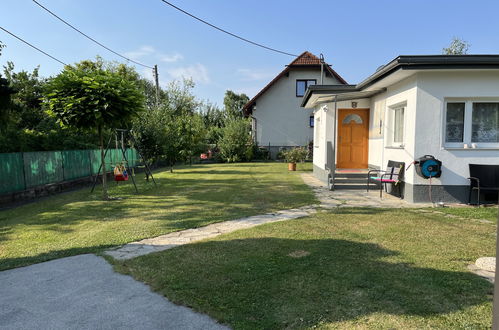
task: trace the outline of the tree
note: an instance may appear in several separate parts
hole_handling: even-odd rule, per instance
[[[213,104],[209,103],[205,103],[203,106],[204,108],[202,112],[203,120],[204,124],[206,128],[206,141],[208,144],[217,145],[221,137],[222,132],[222,128],[225,124],[225,113]]]
[[[224,110],[226,115],[228,119],[239,118],[244,118],[243,109],[244,105],[249,101],[249,97],[244,93],[240,94],[235,93],[230,90],[226,90],[224,98]]]
[[[164,90],[160,89],[161,99],[159,107],[152,107],[141,116],[135,120],[133,125],[136,139],[144,153],[153,161],[158,161],[162,160],[167,162],[171,171],[176,163],[181,160],[190,162],[192,158],[196,153],[204,151],[205,145],[205,126],[202,118],[198,111],[202,103],[197,100],[191,91],[195,84],[190,80],[185,80],[181,81],[172,81]]]
[[[222,136],[218,144],[223,159],[228,162],[235,162],[245,160],[250,160],[252,156],[253,146],[252,139],[250,133],[250,123],[248,119],[244,118],[228,120],[224,128],[222,128]]]
[[[39,67],[37,67],[31,72],[25,71],[15,72],[13,62],[9,61],[5,67],[4,65],[4,74],[10,85],[16,92],[12,97],[13,109],[17,118],[16,119],[20,124],[20,128],[25,129],[34,129],[47,117],[46,113],[43,111],[41,101],[43,86],[46,80],[39,77]]]
[[[468,50],[471,45],[468,42],[461,39],[457,37],[453,37],[453,38],[449,46],[450,47],[444,48],[442,50],[442,54],[447,55],[463,55],[467,54]]]
[[[48,108],[47,112],[56,119],[59,124],[64,127],[74,127],[87,130],[97,131],[101,152],[101,162],[103,173],[103,199],[108,200],[107,190],[106,169],[104,155],[104,142],[103,137],[105,129],[126,127],[131,120],[144,108],[144,97],[134,80],[118,68],[105,67],[101,59],[94,61],[83,61],[72,66],[66,66],[62,72],[49,80],[44,92],[44,102]]]

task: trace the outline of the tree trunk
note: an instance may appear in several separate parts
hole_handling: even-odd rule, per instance
[[[99,124],[98,129],[98,133],[100,142],[101,156],[102,179],[102,196],[103,200],[108,200],[107,185],[107,172],[104,154],[105,154],[104,145],[103,135],[102,130],[102,128]]]

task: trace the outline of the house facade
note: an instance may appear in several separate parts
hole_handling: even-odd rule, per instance
[[[299,146],[307,146],[313,139],[313,111],[301,109],[301,101],[308,87],[319,84],[346,84],[345,80],[340,76],[327,64],[322,61],[316,56],[308,52],[304,52],[293,61],[244,106],[243,110],[245,115],[252,118],[252,132],[254,140],[259,146],[269,148],[274,159],[280,148]]]
[[[433,56],[400,56],[382,67],[376,72],[358,85],[327,85],[309,87],[302,101],[302,107],[313,111],[315,123],[314,138],[314,174],[324,182],[333,181],[338,169],[385,169],[389,160],[405,163],[403,197],[411,202],[468,202],[469,182],[469,164],[499,164],[499,55],[437,55]],[[426,179],[418,175],[414,166],[410,166],[416,159],[425,155],[432,155],[443,163],[441,177]]]

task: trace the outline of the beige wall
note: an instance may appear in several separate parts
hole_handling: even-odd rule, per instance
[[[253,111],[253,116],[256,120],[257,126],[257,141],[259,145],[264,146],[284,146],[304,146],[313,140],[313,129],[309,125],[309,117],[313,115],[312,110],[301,108],[302,97],[296,97],[296,80],[301,79],[316,79],[318,84],[320,84],[320,69],[314,70],[297,68],[290,71],[288,77],[284,76],[272,86],[261,96],[256,100],[256,110]],[[325,76],[324,80],[324,84],[340,84],[335,78]]]

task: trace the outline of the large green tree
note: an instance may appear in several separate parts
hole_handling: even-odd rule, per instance
[[[101,151],[101,163],[104,174],[106,169],[104,155],[104,129],[119,128],[127,127],[132,119],[144,109],[144,97],[136,83],[136,79],[130,79],[132,70],[114,66],[110,67],[105,65],[100,59],[95,61],[83,61],[74,65],[66,66],[62,72],[48,81],[44,93],[44,101],[50,115],[55,117],[61,126],[73,127],[97,132],[99,139]],[[106,175],[103,175],[103,199],[108,200]]]
[[[249,97],[244,93],[238,94],[230,90],[225,91],[224,101],[223,99],[225,113],[228,119],[240,118],[244,118],[243,110],[243,106],[249,101]]]

